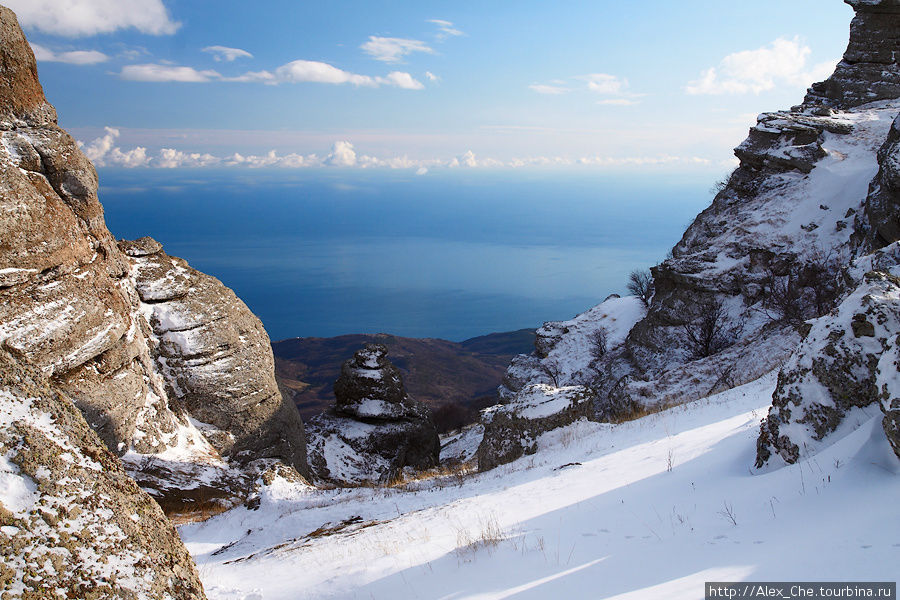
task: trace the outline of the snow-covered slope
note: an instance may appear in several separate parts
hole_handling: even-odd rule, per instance
[[[893,501],[900,492],[900,462],[890,449],[875,412],[860,428],[811,459],[763,475],[751,472],[759,423],[770,403],[776,377],[772,374],[744,386],[618,426],[581,421],[541,436],[538,453],[484,473],[416,482],[401,488],[321,490],[280,480],[262,489],[257,510],[238,508],[204,523],[181,527],[180,533],[197,561],[209,598],[224,600],[268,600],[310,598],[700,598],[704,580],[742,580],[891,579],[900,556],[900,538]],[[865,490],[866,503],[859,505],[860,490]]]

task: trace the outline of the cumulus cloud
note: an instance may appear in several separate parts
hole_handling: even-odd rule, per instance
[[[360,47],[364,52],[377,60],[388,62],[399,62],[406,56],[414,52],[433,53],[433,50],[424,41],[410,39],[370,36],[368,41],[361,45]]]
[[[325,164],[333,166],[347,167],[354,166],[357,162],[357,156],[353,146],[350,142],[344,141],[339,141],[334,144],[332,151],[325,160]]]
[[[213,70],[207,70],[199,71],[191,67],[174,65],[154,64],[123,65],[119,75],[123,80],[146,82],[189,82],[198,83],[207,82],[221,78],[220,74]]]
[[[220,62],[232,62],[238,58],[253,58],[252,54],[246,50],[217,45],[204,47],[201,51],[212,55],[215,61]]]
[[[221,163],[221,159],[207,153],[187,153],[180,150],[168,148],[161,149],[157,158],[153,159],[153,166],[160,168],[193,168],[213,166],[217,165]]]
[[[440,77],[429,71],[425,71],[425,76],[429,81],[434,82],[439,81]]]
[[[161,0],[4,0],[4,4],[15,12],[23,27],[36,29],[47,33],[71,37],[89,36],[104,33],[108,33],[123,29],[133,28],[143,33],[155,35],[164,35],[173,34],[180,27],[180,23],[173,21]]]
[[[78,65],[91,65],[101,63],[106,61],[110,58],[105,54],[101,52],[93,50],[81,50],[61,52],[57,53],[43,46],[32,43],[30,45],[34,53],[36,60],[44,62],[57,62]]]
[[[437,26],[439,31],[436,37],[441,40],[451,37],[466,35],[463,32],[456,28],[452,22],[441,19],[430,19],[426,21]]]
[[[811,66],[807,64],[811,49],[802,43],[799,37],[791,39],[780,38],[761,48],[733,53],[722,59],[718,66],[709,68],[702,72],[699,78],[687,84],[685,91],[691,95],[756,94],[770,90],[782,85],[793,87],[806,87],[815,81],[823,79],[833,71],[837,61],[826,62]]]
[[[406,169],[418,175],[425,175],[433,169],[466,168],[470,169],[552,167],[618,168],[641,167],[719,167],[724,163],[697,156],[679,156],[663,154],[652,156],[531,156],[502,160],[491,157],[478,157],[471,149],[451,159],[431,158],[411,158],[405,155],[401,156],[378,157],[360,153],[349,140],[336,141],[329,152],[322,155],[291,153],[282,155],[273,150],[260,155],[238,153],[222,156],[199,152],[191,152],[173,148],[163,148],[152,155],[142,146],[124,150],[116,145],[120,133],[118,129],[107,127],[104,134],[87,144],[78,142],[86,155],[99,167],[203,168],[208,167],[276,168],[307,168]]]
[[[82,145],[84,153],[97,166],[118,166],[128,168],[133,168],[147,166],[150,160],[145,147],[138,146],[124,152],[114,144],[120,134],[119,130],[111,127],[105,127],[106,134],[86,145]]]

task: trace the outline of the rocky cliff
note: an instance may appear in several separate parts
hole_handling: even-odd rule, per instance
[[[277,390],[269,341],[258,320],[221,282],[190,269],[184,262],[166,256],[152,239],[123,245],[124,253],[107,229],[97,194],[97,173],[71,137],[57,125],[55,111],[45,100],[37,75],[35,59],[11,11],[0,6],[0,278],[0,346],[22,362],[40,369],[55,387],[72,400],[109,449],[124,459],[130,471],[158,495],[167,494],[166,477],[183,469],[195,480],[197,467],[205,471],[204,479],[226,489],[242,479],[232,470],[256,459],[281,459],[306,474],[303,426],[293,407],[285,404]]]
[[[592,325],[605,331],[598,314],[610,311],[602,305],[568,323],[548,324],[539,330],[535,354],[512,361],[503,395],[511,405],[503,411],[523,414],[522,400],[535,397],[535,385],[578,386],[594,397],[591,418],[614,421],[709,395],[754,379],[786,363],[807,330],[806,321],[829,313],[860,281],[843,274],[853,258],[896,240],[900,229],[896,157],[900,133],[892,125],[900,107],[900,68],[897,63],[900,4],[894,0],[847,0],[856,11],[845,56],[829,80],[813,85],[803,103],[788,110],[761,114],[746,140],[734,150],[740,164],[722,185],[711,205],[696,218],[666,260],[652,269],[652,292],[646,312],[621,339],[606,339],[601,355],[588,362],[570,348],[588,343],[582,332]],[[487,414],[483,448],[508,447],[509,427],[494,435],[489,424],[496,420],[496,410]],[[516,445],[526,448],[540,427],[531,429]],[[493,465],[496,457],[487,457],[484,464]]]

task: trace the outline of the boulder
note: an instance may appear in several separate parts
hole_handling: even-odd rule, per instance
[[[119,248],[135,262],[133,274],[142,314],[150,325],[149,337],[151,352],[157,369],[163,376],[168,397],[177,400],[200,425],[202,432],[220,454],[239,463],[262,459],[280,459],[303,475],[308,475],[304,427],[295,407],[282,398],[275,380],[274,363],[270,341],[260,321],[234,293],[217,279],[191,268],[186,261],[166,254],[159,243],[148,236],[135,241],[119,241]]]
[[[0,350],[0,597],[46,598],[50,590],[66,598],[171,598],[175,600],[199,600],[205,598],[195,565],[175,530],[158,505],[129,478],[122,465],[87,424],[71,400],[38,371]]]
[[[537,439],[543,433],[575,422],[580,419],[592,419],[594,394],[584,386],[566,386],[561,388],[539,383],[530,385],[519,392],[511,402],[482,410],[483,437],[476,453],[478,469],[484,471],[517,459],[524,455],[536,453]]]
[[[311,471],[317,478],[339,484],[383,483],[397,477],[404,469],[423,470],[438,465],[440,445],[430,408],[407,395],[399,370],[388,360],[386,347],[379,344],[368,344],[344,363],[334,387],[336,401],[332,409],[311,419],[307,425],[309,462]]]
[[[895,451],[899,451],[897,427],[900,410],[900,347],[900,279],[888,270],[872,270],[863,275],[861,283],[832,313],[815,321],[800,346],[781,370],[769,413],[762,423],[757,445],[756,466],[791,463],[816,453],[818,449],[833,442],[840,435],[845,435],[870,418],[871,407],[884,412],[883,428]]]

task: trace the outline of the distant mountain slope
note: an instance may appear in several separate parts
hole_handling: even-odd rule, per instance
[[[388,346],[390,360],[401,370],[407,389],[413,397],[434,407],[449,404],[471,407],[477,399],[487,396],[493,397],[502,381],[507,365],[515,355],[533,351],[534,330],[523,329],[518,331],[488,334],[457,343],[445,340],[408,338],[383,334],[357,334],[326,338],[295,338],[272,343],[276,364],[276,377],[285,395],[291,396],[303,417],[309,417],[319,413],[334,400],[332,386],[340,371],[340,364],[366,343],[379,343]]]

